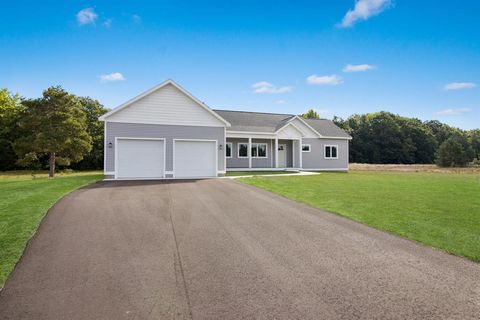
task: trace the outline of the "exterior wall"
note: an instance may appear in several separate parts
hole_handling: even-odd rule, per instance
[[[303,138],[302,144],[311,144],[311,152],[302,152],[302,163],[304,169],[344,170],[348,170],[349,156],[348,145],[349,141],[346,139],[332,139],[310,138]],[[324,159],[325,145],[338,145],[338,159]]]
[[[232,158],[227,158],[227,168],[249,168],[249,158],[238,158],[238,143],[248,143],[248,139],[242,138],[227,138],[227,143],[230,142],[232,143]],[[271,139],[252,139],[252,143],[267,143],[267,158],[252,158],[252,168],[270,168],[274,167],[273,158],[274,154],[273,153],[272,143]]]
[[[315,132],[298,119],[295,119],[290,122],[293,124],[298,128],[301,130],[304,135],[304,138],[317,138],[318,136]]]
[[[166,174],[168,177],[168,171],[173,171],[173,139],[197,139],[218,140],[218,146],[222,145],[222,148],[218,150],[218,171],[224,171],[225,148],[223,147],[224,143],[225,135],[224,127],[181,126],[177,125],[140,124],[135,123],[129,123],[107,122],[106,127],[105,142],[107,146],[105,150],[105,172],[115,172],[115,137],[161,138],[166,138]],[[107,147],[110,142],[113,144],[112,148]],[[191,158],[194,159],[194,154]]]
[[[164,86],[133,103],[129,106],[111,115],[107,118],[107,122],[135,123],[159,124],[170,125],[195,126],[211,126],[224,127],[225,124],[201,106],[195,101],[182,92],[172,84],[168,84]]]

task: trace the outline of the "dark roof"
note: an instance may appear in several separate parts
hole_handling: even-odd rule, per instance
[[[229,131],[260,132],[274,133],[296,116],[293,114],[281,114],[273,113],[251,112],[227,110],[213,110],[232,125],[226,129]],[[332,121],[324,119],[319,120],[313,119],[302,119],[322,136],[333,137],[352,138],[346,132],[335,125]]]

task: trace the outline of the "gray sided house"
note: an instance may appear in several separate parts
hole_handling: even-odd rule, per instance
[[[304,119],[296,115],[222,110],[212,110],[173,81],[168,80],[98,118],[104,122],[105,138],[104,172],[107,178],[118,179],[204,178],[222,176],[228,171],[271,170],[309,170],[348,171],[348,144],[351,137],[329,120]]]

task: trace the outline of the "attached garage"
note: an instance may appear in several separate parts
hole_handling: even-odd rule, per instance
[[[186,140],[176,139],[174,142],[174,178],[192,178],[217,177],[217,161],[218,157],[217,150],[217,140]]]
[[[156,138],[155,139],[139,138],[116,138],[116,153],[115,157],[117,166],[116,171],[115,178],[120,179],[127,179],[138,178],[142,179],[149,178],[165,178],[165,140]]]

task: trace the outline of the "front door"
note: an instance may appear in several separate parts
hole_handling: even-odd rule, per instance
[[[287,167],[286,166],[286,145],[284,144],[279,144],[278,147],[278,167],[283,168]]]

